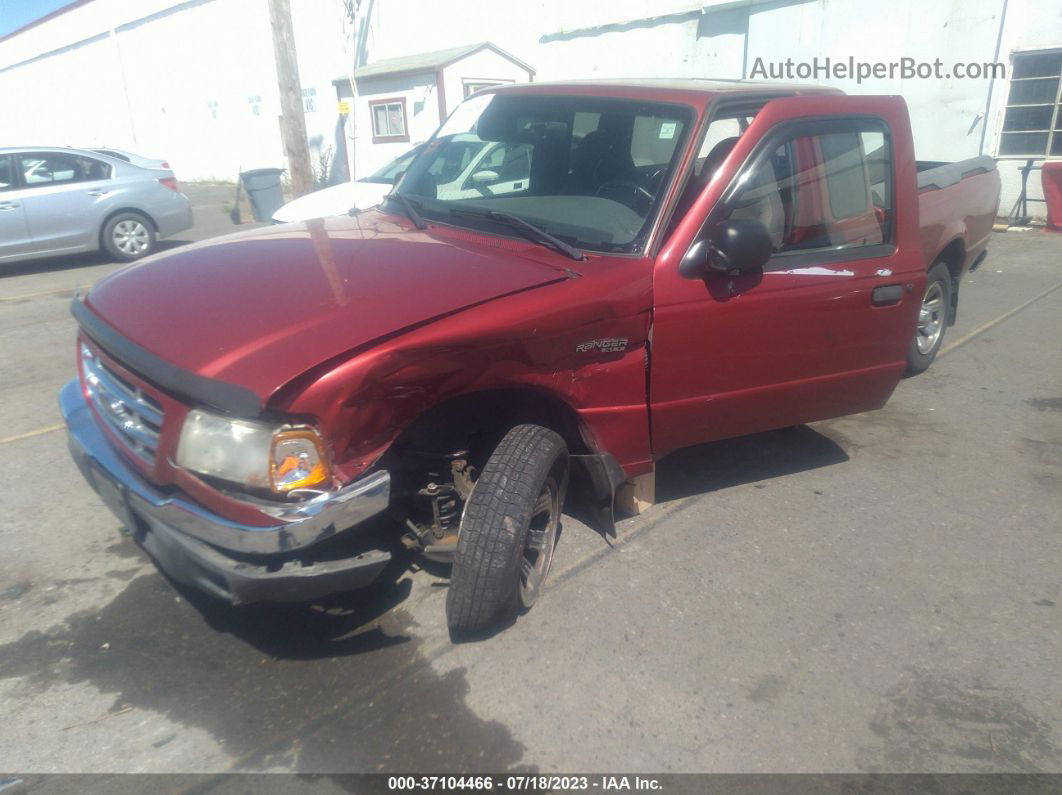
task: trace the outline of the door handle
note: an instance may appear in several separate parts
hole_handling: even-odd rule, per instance
[[[875,306],[885,306],[899,303],[902,299],[903,293],[903,285],[895,284],[875,287],[872,292],[872,304]]]
[[[108,191],[97,189],[87,191],[88,195],[96,197],[101,197],[106,195],[110,192]]]
[[[0,202],[0,210],[13,210],[17,209],[19,205],[15,203],[9,202]]]

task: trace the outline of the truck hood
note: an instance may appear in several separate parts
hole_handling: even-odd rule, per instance
[[[564,269],[546,264],[549,251],[508,240],[503,248],[458,230],[434,229],[422,233],[398,226],[376,212],[355,217],[338,217],[259,229],[157,255],[108,276],[92,288],[85,300],[86,307],[129,342],[186,372],[250,389],[264,406],[275,390],[318,363],[412,327],[492,299],[568,278]]]

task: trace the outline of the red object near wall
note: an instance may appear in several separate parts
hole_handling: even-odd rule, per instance
[[[1062,161],[1052,161],[1043,163],[1042,172],[1042,186],[1047,208],[1047,229],[1054,232],[1062,232]]]

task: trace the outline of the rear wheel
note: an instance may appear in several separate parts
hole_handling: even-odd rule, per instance
[[[138,213],[128,212],[116,215],[105,224],[101,234],[101,241],[104,247],[111,256],[120,261],[127,262],[146,256],[155,250],[156,236],[152,223],[144,216]]]
[[[917,374],[927,370],[935,358],[941,347],[950,316],[953,289],[951,273],[944,263],[938,263],[931,268],[927,276],[927,284],[920,309],[916,332],[907,356],[908,374]]]
[[[464,508],[446,606],[448,627],[454,635],[481,631],[512,616],[518,609],[530,609],[540,596],[560,530],[560,519],[568,478],[568,452],[563,439],[553,431],[538,425],[519,425],[508,432],[485,465]]]

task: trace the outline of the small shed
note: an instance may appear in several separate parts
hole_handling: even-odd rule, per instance
[[[493,86],[533,81],[536,72],[531,66],[488,41],[460,47],[377,61],[355,69],[354,77],[357,85],[356,99],[346,75],[333,80],[339,102],[348,101],[355,125],[355,175],[360,178],[368,175],[430,136],[438,126],[463,99],[479,90]]]

